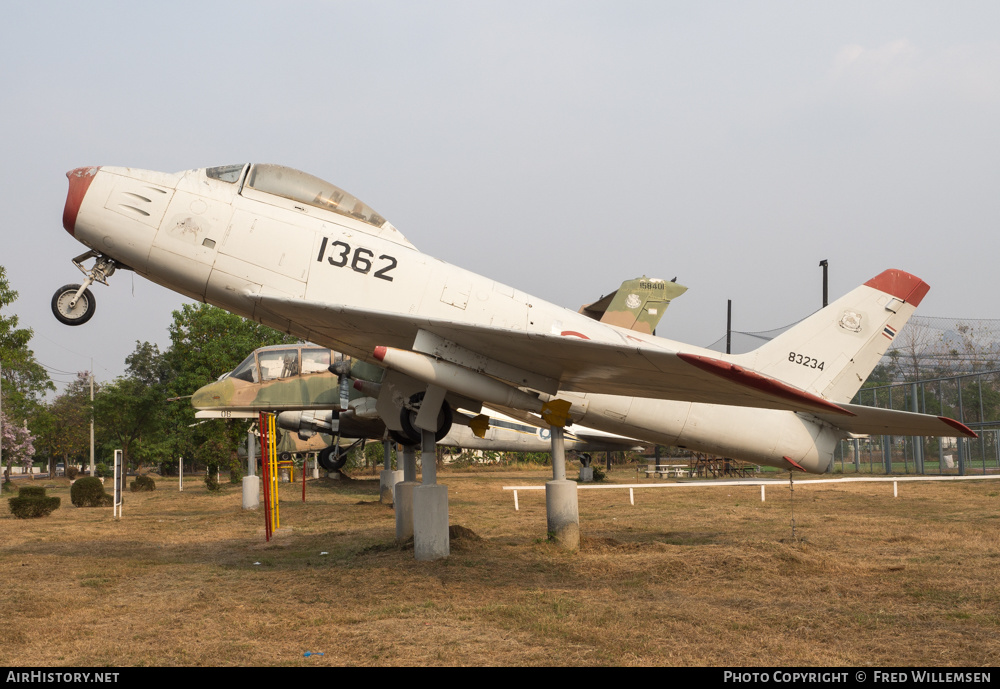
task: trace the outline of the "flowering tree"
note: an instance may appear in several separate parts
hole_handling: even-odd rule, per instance
[[[9,421],[5,414],[0,411],[0,423],[2,423],[2,434],[0,434],[0,445],[6,465],[4,476],[9,479],[11,466],[16,462],[20,463],[26,471],[30,472],[35,452],[33,444],[34,437],[25,424],[17,425]]]

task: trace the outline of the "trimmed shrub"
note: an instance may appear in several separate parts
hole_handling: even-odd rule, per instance
[[[100,462],[95,465],[95,473],[97,477],[102,478],[110,478],[114,476],[114,472],[112,467],[109,467],[106,463]]]
[[[155,481],[147,475],[139,475],[130,483],[130,492],[150,492],[155,490]]]
[[[31,486],[20,488],[18,496],[9,499],[9,507],[11,512],[15,517],[23,519],[45,517],[60,506],[61,500],[57,497],[45,497],[46,488]]]
[[[75,480],[79,474],[79,469],[75,466],[68,466],[65,470],[65,476],[71,480]]]
[[[24,498],[45,497],[46,495],[46,488],[39,486],[22,486],[18,492],[18,497]]]
[[[99,478],[95,477],[85,477],[76,481],[71,488],[71,500],[74,505],[78,507],[94,507],[111,506],[113,503],[113,496],[104,492],[104,487]]]

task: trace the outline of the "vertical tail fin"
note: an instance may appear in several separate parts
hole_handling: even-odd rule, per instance
[[[601,322],[652,335],[671,300],[687,291],[687,287],[660,279],[654,279],[643,277],[624,281],[617,290],[595,302],[581,307],[581,313]]]
[[[886,270],[754,351],[734,358],[739,364],[835,402],[849,402],[870,374],[929,289],[927,284],[911,274],[897,270]]]

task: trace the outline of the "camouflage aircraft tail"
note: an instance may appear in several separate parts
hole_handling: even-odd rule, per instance
[[[686,292],[688,288],[672,282],[644,277],[624,281],[618,289],[595,302],[581,307],[579,312],[601,322],[648,334],[653,333],[671,300]]]
[[[732,357],[733,362],[838,403],[850,402],[926,294],[930,286],[916,277],[900,270],[887,270],[852,291],[752,352]]]

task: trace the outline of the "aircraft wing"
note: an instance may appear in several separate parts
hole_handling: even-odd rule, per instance
[[[855,415],[848,417],[826,414],[813,414],[819,418],[841,429],[854,434],[869,435],[919,436],[962,437],[977,438],[977,434],[963,424],[950,418],[912,412],[892,410],[849,404],[841,405]]]
[[[255,317],[279,323],[286,321],[307,327],[311,341],[370,360],[377,345],[410,350],[419,330],[427,331],[484,357],[555,380],[561,390],[810,412],[849,416],[853,413],[818,396],[715,357],[713,352],[692,348],[696,353],[671,350],[627,330],[616,330],[621,342],[611,343],[580,339],[573,333],[551,334],[482,326],[277,296],[251,295],[256,302]]]

